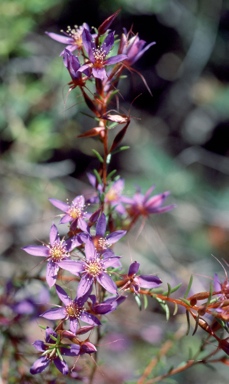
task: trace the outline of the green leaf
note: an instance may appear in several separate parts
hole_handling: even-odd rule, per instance
[[[180,300],[189,306],[190,306],[190,302],[187,300],[183,298],[180,298]]]
[[[189,311],[186,310],[187,325],[188,326],[187,329],[186,335],[188,335],[190,330],[190,318]]]
[[[179,289],[181,287],[182,283],[180,283],[176,286],[173,288],[171,287],[169,283],[167,283],[168,287],[168,290],[162,293],[163,295],[169,297],[171,293],[173,293]]]
[[[104,160],[103,159],[101,155],[94,149],[92,149],[92,151],[96,156],[101,163],[103,163]]]
[[[127,150],[131,147],[129,146],[123,146],[121,147],[116,150],[112,152],[113,155],[125,150]]]
[[[207,306],[211,303],[212,299],[212,295],[213,289],[212,283],[210,283],[209,294],[209,295],[206,305]]]
[[[188,286],[184,295],[185,300],[188,296],[192,285],[193,280],[193,276],[191,275]]]
[[[93,172],[96,178],[98,183],[101,184],[102,184],[102,180],[101,177],[96,169],[93,169]]]
[[[110,179],[114,176],[113,175],[118,171],[114,169],[114,170],[111,171],[107,176],[107,180],[112,180]]]
[[[134,296],[136,302],[138,306],[140,311],[142,310],[142,304],[139,296],[137,295]]]
[[[168,321],[170,317],[170,311],[168,306],[166,302],[165,301],[158,298],[155,299],[159,302],[159,303],[165,312],[166,316],[166,320]]]
[[[178,310],[178,306],[177,303],[174,303],[174,307],[173,316],[175,316],[176,315]]]
[[[145,295],[143,295],[144,309],[147,309],[148,305],[148,297]]]
[[[63,361],[63,358],[61,354],[59,349],[57,348],[56,350],[57,354],[61,361]]]

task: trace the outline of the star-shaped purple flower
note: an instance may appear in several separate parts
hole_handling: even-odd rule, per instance
[[[149,289],[157,288],[162,282],[160,278],[158,276],[154,275],[137,275],[140,265],[139,263],[135,261],[130,265],[129,269],[128,274],[124,276],[124,284],[121,289],[133,289],[134,292],[137,293],[139,292],[140,288],[144,288]]]
[[[124,188],[125,182],[123,181],[125,180],[120,178],[109,185],[105,193],[105,195],[104,199],[105,203],[109,205],[117,212],[122,215],[126,213],[125,209],[122,204],[122,195]],[[92,174],[88,173],[88,178],[90,183],[98,192],[98,194],[102,193],[102,189],[103,189],[102,185],[97,185],[96,177]],[[97,194],[96,196],[93,196],[87,201],[93,204],[100,202]]]
[[[65,34],[65,36],[58,34],[50,32],[46,32],[47,35],[54,40],[67,45],[66,48],[68,51],[72,52],[77,49],[81,49],[83,44],[82,39],[82,34],[84,29],[89,30],[89,26],[85,23],[82,24],[84,25],[78,26],[74,25],[74,28],[68,27],[66,32],[62,31],[61,32]],[[62,51],[61,56],[63,53]]]
[[[69,370],[68,366],[64,359],[63,359],[62,355],[71,356],[75,356],[79,355],[80,350],[80,346],[75,344],[69,345],[62,344],[60,338],[55,331],[51,328],[47,326],[46,331],[45,342],[41,340],[35,341],[33,345],[40,353],[41,351],[41,356],[36,360],[30,369],[31,374],[36,374],[41,373],[52,361],[60,372],[65,375],[68,374]]]
[[[56,307],[46,311],[40,316],[45,318],[49,320],[57,320],[61,319],[70,320],[70,331],[76,334],[79,324],[79,320],[81,320],[88,324],[92,325],[97,326],[101,324],[99,320],[93,315],[88,313],[84,308],[84,304],[87,299],[87,295],[78,299],[76,298],[73,300],[68,296],[64,289],[57,285],[56,286],[56,290],[57,294],[64,305],[63,307]]]
[[[97,221],[96,226],[96,230],[95,235],[90,235],[90,237],[93,242],[96,249],[98,253],[110,252],[112,257],[112,255],[114,255],[113,251],[109,249],[109,248],[123,237],[126,233],[126,231],[122,230],[115,231],[107,235],[106,234],[106,229],[107,225],[106,221],[106,217],[104,213],[101,213]]]
[[[170,193],[167,191],[160,194],[154,196],[150,196],[155,187],[151,186],[144,195],[141,192],[139,187],[136,192],[132,198],[126,197],[122,197],[122,202],[127,205],[126,209],[130,217],[147,216],[151,214],[158,213],[163,213],[173,209],[176,205],[170,205],[161,207],[164,201]]]
[[[53,223],[50,230],[50,244],[41,246],[31,245],[23,248],[24,251],[31,255],[36,256],[46,257],[48,262],[47,266],[46,279],[50,288],[55,284],[57,276],[59,269],[59,262],[64,260],[69,259],[71,251],[76,247],[81,244],[77,239],[77,236],[67,240],[60,239],[57,228]]]
[[[95,41],[91,33],[85,28],[82,34],[83,45],[89,59],[88,63],[85,64],[78,70],[82,72],[89,68],[92,70],[92,75],[96,78],[103,80],[107,78],[105,67],[111,65],[116,64],[126,59],[128,57],[124,54],[120,54],[107,58],[107,56],[111,50],[114,44],[114,32],[109,32],[103,42],[100,46],[96,46]]]
[[[85,80],[82,76],[82,73],[77,70],[80,68],[80,63],[78,57],[74,56],[69,50],[65,49],[62,54],[65,67],[67,68],[72,79],[72,81],[68,84],[70,85],[70,89],[73,89],[78,86],[82,88],[85,84]],[[89,76],[89,71],[85,69],[85,75]]]
[[[91,306],[92,311],[96,314],[100,314],[102,315],[107,314],[114,311],[122,302],[124,302],[127,297],[128,296],[119,296],[111,297],[102,302],[101,303],[96,301],[96,296],[94,295],[90,295],[89,298],[91,299],[92,303],[92,308]]]
[[[120,43],[118,52],[121,54],[126,54],[127,58],[123,61],[123,63],[129,66],[133,65],[151,46],[157,44],[154,42],[152,42],[145,46],[146,42],[138,37],[138,35],[133,35],[129,40],[129,33],[123,33],[120,40]]]
[[[99,255],[96,250],[94,245],[90,238],[85,242],[85,261],[75,261],[73,260],[60,262],[59,265],[62,268],[69,271],[73,274],[81,274],[81,279],[79,283],[78,288],[77,298],[80,298],[91,293],[93,283],[97,281],[104,289],[113,294],[117,294],[117,289],[116,285],[109,275],[106,271],[109,267],[115,268],[119,268],[121,266],[120,261],[120,257],[116,256],[111,256],[110,252],[104,252],[103,255]]]
[[[80,195],[75,197],[70,205],[66,203],[56,199],[50,198],[49,201],[56,207],[65,213],[62,217],[60,221],[61,224],[67,223],[71,222],[71,227],[75,227],[73,228],[79,227],[82,231],[86,231],[87,229],[87,225],[85,219],[87,215],[86,214],[84,210],[85,206],[85,201],[84,196]]]

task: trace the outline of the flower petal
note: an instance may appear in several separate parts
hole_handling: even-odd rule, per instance
[[[78,327],[78,323],[77,319],[70,318],[70,331],[74,333],[75,334],[76,334]]]
[[[149,289],[157,287],[162,284],[162,283],[161,279],[157,276],[151,275],[140,275],[139,277],[138,275],[138,280],[139,286],[143,288],[147,288]]]
[[[69,222],[73,220],[71,216],[68,214],[66,214],[61,218],[60,223],[60,224],[64,224]]]
[[[85,220],[80,217],[78,219],[78,226],[82,231],[86,232],[88,231],[88,227],[86,222],[85,221]]]
[[[106,229],[106,217],[104,213],[102,213],[99,218],[96,225],[96,236],[99,236],[104,237]]]
[[[36,340],[33,344],[34,347],[40,352],[44,352],[45,350],[45,346],[44,342],[40,340]]]
[[[101,44],[101,48],[104,52],[105,50],[106,56],[109,53],[114,44],[114,32],[110,32],[106,37],[102,45]]]
[[[67,356],[77,356],[79,354],[80,350],[80,346],[75,344],[72,344],[70,349],[63,347],[61,349],[61,354]]]
[[[109,234],[106,238],[109,242],[110,244],[114,244],[115,243],[119,240],[125,235],[127,231],[122,230],[118,230],[118,231],[113,232]]]
[[[75,275],[79,275],[79,273],[83,271],[84,267],[84,263],[79,261],[79,262],[72,260],[64,260],[59,262],[58,261],[58,266],[65,270],[69,271],[70,272]]]
[[[97,317],[93,315],[86,312],[83,312],[81,316],[81,320],[91,325],[95,325],[96,326],[101,325],[101,323]]]
[[[53,245],[56,240],[59,239],[58,231],[56,226],[54,223],[51,227],[49,236],[50,240],[50,244]]]
[[[91,49],[93,44],[92,41],[92,36],[90,32],[86,29],[84,29],[82,35],[82,39],[84,48],[87,54],[89,54],[89,52]]]
[[[32,374],[36,374],[40,373],[47,367],[50,362],[50,360],[45,356],[41,356],[40,358],[36,360],[30,369],[30,373]]]
[[[135,261],[135,262],[132,263],[129,268],[128,275],[128,276],[132,276],[138,272],[140,265],[139,263]]]
[[[93,353],[97,351],[96,347],[90,342],[88,341],[86,341],[81,344],[80,353],[81,355],[85,353],[89,353],[87,354]]]
[[[112,256],[114,257],[108,256],[108,257],[106,260],[104,257],[104,264],[105,268],[109,268],[110,267],[114,268],[118,268],[122,267],[122,265],[120,261],[120,257],[118,256]],[[109,253],[110,255],[110,252]]]
[[[120,55],[113,56],[107,59],[106,58],[105,64],[108,65],[112,65],[120,62],[125,60],[127,57],[128,56],[124,54],[120,54]]]
[[[67,251],[70,252],[75,248],[81,245],[82,245],[82,241],[78,241],[82,239],[79,238],[81,237],[75,236],[71,238],[66,240],[65,243]]]
[[[82,276],[82,277],[79,283],[77,293],[77,299],[78,299],[86,295],[91,293],[91,289],[93,282],[93,278],[86,274],[87,275]]]
[[[167,190],[166,192],[156,195],[150,198],[145,204],[145,206],[148,208],[146,209],[156,208],[161,206],[163,202],[170,193]]]
[[[60,372],[65,375],[68,374],[69,369],[67,363],[63,360],[62,360],[58,357],[53,360],[55,365]]]
[[[111,279],[109,275],[103,272],[97,277],[97,281],[109,292],[115,294],[117,293],[117,287],[113,280]]]
[[[59,270],[59,265],[51,261],[49,261],[47,265],[46,276],[46,280],[50,288],[56,283],[57,274]]]
[[[92,73],[95,78],[100,78],[98,79],[103,80],[107,78],[107,74],[106,73],[105,68],[100,68],[92,67]]]
[[[155,185],[152,185],[146,192],[144,196],[144,200],[145,202],[149,199],[151,194],[155,188]]]
[[[72,301],[63,288],[56,284],[56,290],[57,294],[60,299],[65,305],[65,306],[70,305]]]
[[[85,199],[83,195],[78,195],[80,196],[76,196],[72,201],[72,205],[77,206],[83,208],[85,204]]]
[[[66,313],[65,308],[61,307],[61,308],[56,307],[58,308],[53,308],[44,312],[44,313],[40,315],[42,317],[47,319],[52,320],[64,319],[66,317]]]
[[[49,200],[51,203],[53,205],[59,209],[64,212],[67,212],[69,208],[69,205],[66,203],[56,199],[50,198]]]
[[[86,260],[88,261],[92,260],[96,258],[96,252],[95,247],[91,239],[89,237],[88,239],[85,243],[85,252]]]
[[[51,327],[47,327],[46,330],[46,335],[45,339],[47,343],[54,343],[53,339],[50,337],[51,335],[56,338],[57,338],[57,334]]]
[[[37,256],[48,257],[49,255],[49,248],[46,246],[35,246],[31,245],[23,248],[22,249],[29,254],[34,255],[32,256]]]
[[[131,64],[135,63],[138,59],[140,59],[143,54],[152,46],[156,44],[156,42],[151,42],[151,43],[147,45],[144,49],[141,49],[133,58],[132,56],[132,60]]]
[[[97,305],[96,305],[94,309],[95,313],[100,314],[106,314],[112,311],[113,309],[113,308],[112,304],[106,303],[102,303]]]
[[[49,32],[45,32],[49,37],[61,43],[66,44],[72,44],[74,41],[74,39],[70,37],[60,35],[55,33]]]

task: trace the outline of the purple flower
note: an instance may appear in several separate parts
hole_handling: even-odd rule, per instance
[[[93,242],[96,249],[99,253],[104,253],[105,251],[109,251],[113,256],[113,253],[109,248],[123,237],[126,233],[126,231],[122,230],[115,231],[105,236],[107,223],[106,222],[106,217],[104,213],[101,213],[101,214],[97,221],[96,228],[96,232],[94,236],[90,236],[90,237]]]
[[[41,340],[35,341],[33,345],[38,351],[42,353],[40,357],[36,360],[30,369],[31,374],[36,374],[40,373],[53,361],[58,370],[64,375],[68,374],[69,369],[67,364],[61,355],[71,356],[75,356],[79,355],[80,348],[79,345],[71,344],[73,345],[66,345],[61,343],[60,336],[51,328],[47,327],[46,332],[45,343]]]
[[[101,303],[97,303],[96,300],[96,296],[94,295],[90,295],[90,298],[92,302],[92,306],[91,308],[94,313],[103,315],[114,311],[126,298],[126,296],[119,296],[111,297],[107,299]]]
[[[47,266],[46,279],[50,288],[55,284],[57,276],[59,269],[59,262],[67,259],[70,257],[70,253],[76,246],[80,245],[76,237],[66,240],[62,239],[61,241],[58,234],[57,227],[53,224],[50,230],[50,244],[41,246],[32,245],[24,247],[23,250],[29,254],[36,256],[46,257],[48,262]]]
[[[108,190],[106,191],[104,199],[105,203],[109,204],[113,209],[120,214],[125,214],[125,210],[122,204],[122,193],[124,189],[124,180],[120,178],[112,183],[113,184],[109,185]],[[102,193],[102,185],[97,185],[96,178],[94,175],[88,173],[88,178],[91,185],[97,190],[99,194]],[[93,203],[98,203],[99,199],[97,195],[96,196],[92,196],[88,201],[88,202]]]
[[[117,294],[117,289],[116,285],[109,275],[105,270],[110,267],[116,268],[120,266],[119,256],[111,256],[110,252],[106,252],[100,256],[97,253],[93,243],[89,237],[85,244],[85,253],[86,261],[64,261],[59,263],[60,267],[69,271],[74,274],[81,273],[81,279],[78,286],[78,292],[77,297],[80,298],[91,293],[93,283],[97,281],[104,289],[113,294]]]
[[[83,45],[90,61],[84,65],[78,70],[84,73],[85,69],[91,68],[93,77],[103,80],[107,78],[105,66],[112,65],[120,62],[124,60],[127,56],[123,54],[116,55],[109,58],[107,56],[111,50],[114,44],[114,32],[109,32],[103,42],[100,46],[96,46],[95,41],[90,33],[87,29],[84,29],[83,34],[82,32]]]
[[[85,200],[83,196],[81,195],[75,197],[70,205],[66,203],[56,199],[49,199],[50,202],[56,207],[65,213],[62,217],[60,221],[61,224],[72,222],[71,227],[77,228],[76,227],[78,226],[82,231],[86,231],[87,229],[87,225],[85,221],[86,215],[84,211],[85,204]]]
[[[140,265],[139,263],[135,261],[130,265],[128,273],[124,278],[124,284],[122,288],[125,289],[132,289],[135,293],[139,293],[140,288],[144,288],[149,289],[157,288],[162,282],[158,276],[152,275],[137,275]]]
[[[65,49],[62,54],[65,67],[67,68],[72,79],[72,81],[68,84],[71,86],[70,89],[74,89],[76,86],[80,86],[81,87],[85,85],[85,81],[82,77],[82,73],[77,70],[80,68],[80,63],[78,57],[74,56],[71,52],[66,49]],[[89,71],[86,70],[85,73],[89,75]]]
[[[62,31],[61,32],[65,34],[65,36],[50,32],[46,32],[47,35],[53,39],[59,42],[67,45],[66,49],[71,52],[72,52],[77,49],[81,49],[82,47],[82,34],[84,29],[89,30],[89,26],[85,23],[82,24],[84,25],[77,27],[76,24],[72,30],[69,26],[66,32]],[[60,54],[63,54],[64,50],[63,52]]]
[[[174,205],[170,205],[161,207],[164,201],[170,193],[167,191],[157,195],[150,197],[151,194],[154,189],[154,185],[147,190],[145,195],[140,192],[140,188],[138,188],[132,199],[128,197],[123,197],[121,201],[127,205],[126,209],[130,217],[147,216],[150,214],[167,212],[175,207]]]
[[[219,275],[215,273],[214,278],[214,291],[217,292],[218,299],[224,301],[222,300],[227,300],[229,296],[229,283],[227,275],[226,274],[226,279],[222,282],[221,283],[218,276]]]
[[[80,343],[80,350],[79,354],[81,355],[83,354],[87,354],[85,353],[89,354],[93,353],[97,351],[96,347],[90,342],[86,340]]]
[[[78,299],[76,297],[73,301],[62,288],[58,285],[56,285],[56,290],[57,294],[62,302],[64,303],[64,307],[56,307],[46,311],[40,316],[50,320],[57,320],[61,319],[70,320],[70,331],[76,334],[79,324],[79,320],[81,320],[88,324],[96,326],[101,324],[99,320],[94,316],[88,313],[84,308],[84,304],[88,297],[82,297]]]
[[[116,210],[119,214],[124,214],[125,212],[125,210],[122,204],[122,191],[123,193],[125,183],[123,178],[122,180],[121,178],[113,182],[113,184],[111,184],[108,190],[105,194],[105,201],[106,203],[112,205],[110,206]]]
[[[129,34],[123,33],[121,37],[119,48],[118,52],[121,54],[125,54],[127,57],[123,62],[123,63],[129,66],[131,66],[153,45],[157,43],[153,42],[152,42],[146,46],[145,47],[146,42],[138,37],[138,35],[134,35],[129,40]]]

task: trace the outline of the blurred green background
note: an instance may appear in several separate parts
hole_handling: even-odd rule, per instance
[[[165,282],[175,283],[188,280],[191,273],[195,276],[195,289],[206,290],[215,270],[223,276],[223,270],[212,255],[229,263],[229,218],[228,214],[229,208],[229,75],[228,52],[229,30],[229,0],[143,0],[136,2],[129,0],[9,0],[0,2],[0,37],[1,77],[0,92],[1,108],[0,115],[1,185],[0,260],[2,277],[7,277],[20,270],[28,271],[34,267],[34,260],[19,249],[23,246],[46,239],[56,210],[51,207],[48,198],[69,199],[83,192],[90,193],[90,188],[85,174],[98,165],[90,149],[101,149],[95,139],[76,139],[77,134],[93,126],[93,121],[83,114],[87,111],[78,91],[69,93],[67,84],[70,79],[59,55],[64,46],[50,39],[44,31],[57,32],[68,27],[86,22],[91,26],[97,26],[112,13],[121,7],[121,13],[112,25],[119,35],[123,28],[131,29],[148,42],[157,41],[134,66],[143,74],[154,96],[150,95],[138,74],[128,73],[121,86],[120,113],[131,113],[132,122],[124,141],[131,149],[114,157],[112,165],[126,181],[125,195],[133,193],[136,185],[140,185],[145,192],[154,183],[157,193],[167,190],[171,191],[169,202],[178,204],[173,212],[153,218],[141,228],[142,222],[129,236],[126,244],[120,245],[120,253],[127,254],[127,261],[141,258],[142,268],[153,266]],[[228,374],[220,369],[213,372],[204,369],[205,383],[226,383]],[[176,378],[180,383],[195,383],[204,368],[197,368]]]

